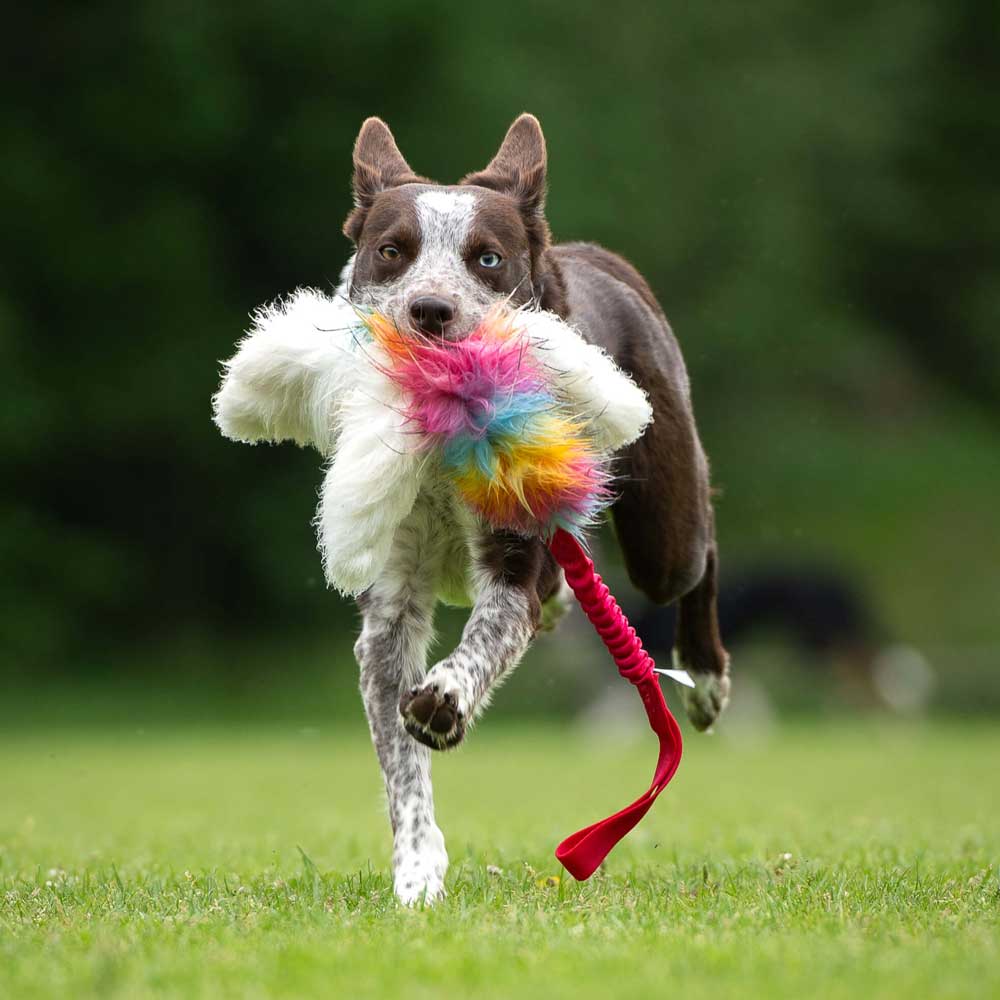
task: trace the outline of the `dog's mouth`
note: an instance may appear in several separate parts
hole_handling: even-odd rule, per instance
[[[407,323],[400,331],[403,335],[413,337],[429,343],[459,343],[467,339],[478,327],[478,322],[470,325],[463,324],[461,329],[449,327],[440,331],[415,328]]]

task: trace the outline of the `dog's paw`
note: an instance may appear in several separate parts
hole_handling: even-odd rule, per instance
[[[446,896],[444,881],[448,863],[447,855],[442,847],[442,851],[428,850],[412,853],[401,858],[395,866],[394,877],[394,892],[401,903],[407,906],[411,906],[421,903],[430,904]]]
[[[705,731],[711,728],[728,703],[730,688],[730,676],[727,668],[722,674],[688,671],[695,685],[693,688],[680,686],[681,697],[687,714],[694,727],[700,731]]]
[[[413,906],[420,903],[431,904],[446,896],[443,875],[410,873],[396,875],[394,882],[394,890],[399,902],[406,906]]]
[[[412,688],[403,694],[400,700],[400,711],[405,729],[415,739],[432,749],[441,750],[451,749],[459,744],[465,736],[467,715],[463,707],[461,694],[454,685],[449,683],[444,671],[435,670],[430,672],[421,684]]]

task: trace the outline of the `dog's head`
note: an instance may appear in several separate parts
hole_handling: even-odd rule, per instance
[[[386,314],[400,330],[461,339],[473,330],[488,309],[502,300],[518,306],[532,301],[546,308],[556,308],[556,276],[549,271],[543,258],[550,239],[544,212],[546,157],[544,138],[537,118],[524,113],[511,126],[499,150],[484,170],[467,175],[456,185],[439,185],[414,173],[402,156],[387,125],[377,117],[365,120],[355,144],[353,186],[355,206],[345,222],[344,231],[357,247],[348,289],[352,301]]]

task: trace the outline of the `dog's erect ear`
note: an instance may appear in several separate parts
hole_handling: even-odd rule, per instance
[[[363,124],[356,140],[353,155],[354,170],[352,183],[355,207],[346,220],[344,227],[345,235],[356,242],[364,223],[365,215],[379,192],[407,183],[425,181],[414,173],[401,154],[387,125],[378,117],[369,117]]]
[[[467,175],[461,182],[485,187],[511,195],[517,200],[525,217],[541,219],[544,209],[546,174],[546,152],[545,141],[539,121],[531,114],[523,113],[511,125],[497,153],[484,170]]]
[[[378,117],[370,117],[363,123],[355,144],[353,155],[354,174],[353,187],[356,205],[368,207],[379,192],[406,182],[416,176],[401,154],[387,125]]]

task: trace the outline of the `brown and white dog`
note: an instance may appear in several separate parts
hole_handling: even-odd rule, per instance
[[[569,374],[594,387],[618,383],[617,395],[592,396],[596,422],[612,426],[618,413],[631,412],[633,429],[652,421],[637,441],[634,433],[614,437],[617,499],[611,514],[633,584],[655,603],[679,602],[674,665],[689,671],[696,687],[681,689],[688,715],[699,729],[710,727],[726,703],[729,686],[728,659],[720,641],[715,610],[717,561],[708,467],[695,427],[685,366],[668,323],[645,281],[625,260],[591,243],[552,245],[544,213],[546,152],[539,121],[525,113],[514,122],[489,166],[448,187],[415,175],[400,153],[386,124],[372,117],[363,124],[354,149],[354,207],[343,228],[357,248],[333,300],[307,288],[256,313],[252,330],[229,362],[215,404],[216,421],[227,436],[243,442],[293,440],[334,458],[326,477],[318,521],[328,577],[344,593],[357,594],[364,624],[355,648],[365,709],[385,781],[394,839],[394,885],[404,903],[442,894],[448,854],[433,814],[429,751],[456,747],[500,680],[515,667],[544,620],[551,622],[566,602],[561,573],[541,541],[489,530],[441,482],[422,482],[394,509],[385,490],[392,474],[385,462],[409,461],[405,440],[395,450],[385,438],[397,410],[362,392],[360,422],[377,448],[336,430],[328,410],[353,379],[349,350],[339,350],[335,341],[357,321],[357,307],[385,313],[404,334],[462,339],[500,302],[522,308],[533,321],[571,324],[588,344],[569,331],[576,353]],[[472,604],[461,642],[450,656],[426,670],[437,601]],[[359,501],[362,513],[347,531],[340,513]],[[645,394],[616,369],[609,356]]]
[[[415,174],[400,153],[388,127],[376,117],[364,122],[354,149],[354,207],[343,228],[358,250],[341,287],[352,302],[386,312],[403,330],[458,339],[468,334],[497,300],[537,306],[566,318],[589,342],[602,346],[648,395],[655,418],[643,436],[618,456],[618,498],[613,509],[614,525],[632,583],[656,603],[680,602],[674,660],[695,679],[695,689],[681,688],[687,711],[696,728],[709,728],[725,705],[729,689],[728,658],[720,640],[715,611],[717,559],[707,461],[697,435],[683,358],[664,314],[642,276],[622,258],[592,243],[552,244],[545,216],[546,148],[538,119],[524,113],[513,124],[489,166],[445,187]],[[364,626],[356,647],[366,712],[385,779],[395,842],[393,859],[396,891],[402,901],[441,895],[448,855],[434,819],[428,750],[455,747],[499,680],[517,664],[542,622],[542,605],[561,599],[560,573],[542,542],[474,528],[427,496],[400,529],[387,572],[359,599]],[[457,577],[472,581],[473,607],[459,647],[425,674],[435,600],[463,589]]]

